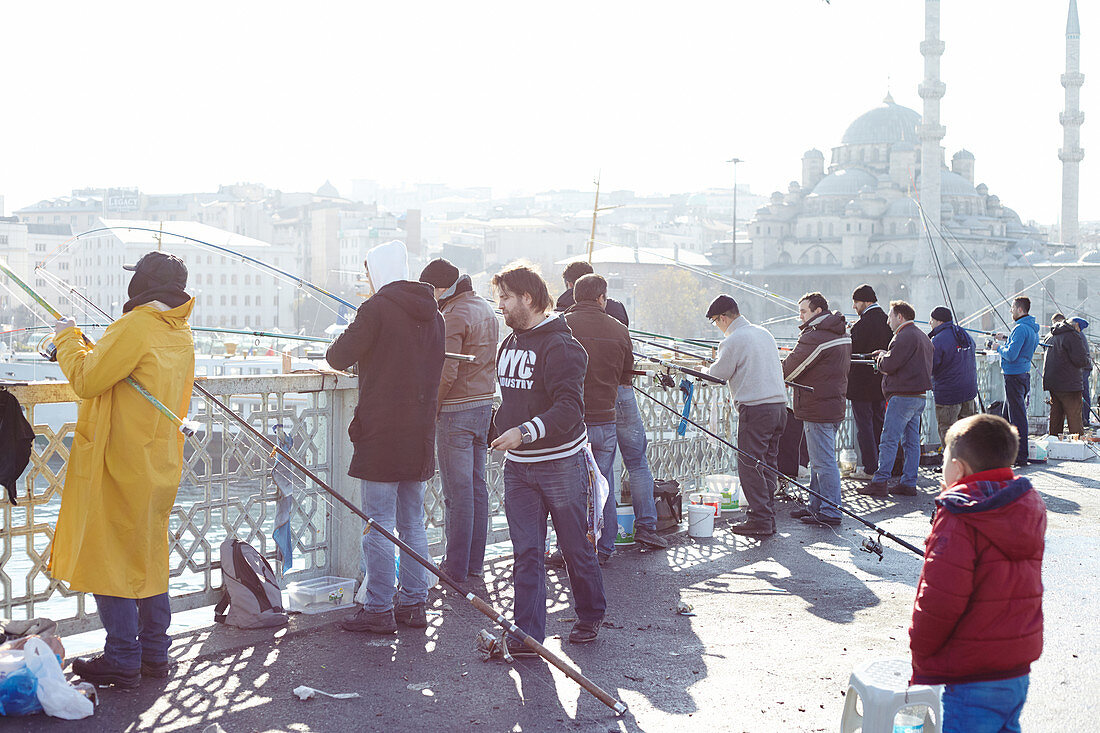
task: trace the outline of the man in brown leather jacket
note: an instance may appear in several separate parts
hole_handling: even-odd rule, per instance
[[[445,259],[435,259],[421,273],[420,280],[433,286],[445,323],[447,352],[475,356],[473,363],[449,359],[445,361],[438,392],[440,410],[436,437],[438,461],[445,506],[446,548],[442,569],[459,583],[468,577],[481,577],[488,527],[488,497],[486,475],[487,438],[496,383],[496,354],[499,338],[499,325],[493,306],[474,292],[470,278]]]

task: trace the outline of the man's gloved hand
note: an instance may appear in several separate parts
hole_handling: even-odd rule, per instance
[[[54,334],[58,335],[67,329],[72,328],[76,326],[75,320],[72,318],[63,319],[57,320],[53,326]]]

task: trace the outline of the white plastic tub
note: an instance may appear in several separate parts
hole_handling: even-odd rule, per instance
[[[287,611],[314,614],[335,610],[344,609],[354,606],[356,583],[353,579],[331,576],[324,576],[304,581],[291,583],[287,587],[288,598]]]

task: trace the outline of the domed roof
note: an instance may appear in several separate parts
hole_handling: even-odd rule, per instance
[[[319,196],[335,198],[339,198],[339,192],[329,180],[326,180],[324,184],[317,190],[316,195]]]
[[[953,172],[946,169],[941,169],[941,196],[979,196],[973,185],[965,178]],[[921,179],[918,175],[918,188]]]
[[[812,194],[817,195],[843,195],[850,198],[857,194],[865,186],[875,187],[877,181],[875,177],[862,169],[850,168],[836,171],[823,178],[814,188]]]
[[[886,217],[911,218],[919,218],[920,214],[917,202],[911,197],[903,197],[897,199],[890,204],[885,213]]]
[[[921,120],[919,113],[913,110],[895,103],[889,93],[884,101],[883,105],[863,114],[850,124],[842,138],[842,144],[848,145],[907,142],[915,143],[919,141],[917,128]]]

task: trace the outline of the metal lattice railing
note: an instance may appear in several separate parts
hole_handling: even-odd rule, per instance
[[[248,438],[204,399],[194,399],[189,413],[203,425],[203,430],[187,440],[180,489],[170,522],[170,591],[176,611],[215,603],[221,584],[218,548],[224,538],[232,535],[252,544],[270,559],[276,556],[272,533],[277,492],[271,477],[272,460],[267,448]],[[36,433],[30,466],[19,481],[20,506],[4,505],[0,513],[0,614],[14,619],[44,615],[59,620],[65,634],[99,626],[84,594],[74,592],[48,576],[46,565],[63,486],[76,415],[76,398],[67,384],[52,382],[9,387],[24,407]],[[358,503],[358,482],[346,476],[352,448],[345,431],[357,398],[355,380],[315,374],[210,378],[203,384],[266,435],[278,424],[294,439],[292,454],[340,493]],[[357,575],[362,522],[309,481],[295,483],[291,516],[295,578],[330,574]],[[676,479],[687,490],[702,486],[709,476],[734,471],[734,452],[690,426],[679,436],[680,417],[641,396],[637,401],[649,438],[648,457],[656,479]],[[725,387],[696,382],[690,418],[733,441],[738,420]],[[489,542],[508,539],[503,508],[503,473],[500,455],[493,453],[487,464],[491,526]],[[440,554],[445,517],[438,475],[429,482],[425,497],[425,510],[433,554]],[[988,402],[1004,397],[998,363],[979,363],[979,385]],[[650,376],[636,379],[636,386],[682,412],[685,395],[680,389],[660,387]],[[1034,421],[1042,420],[1048,410],[1041,389],[1041,356],[1037,356],[1030,410]],[[930,396],[923,427],[926,442],[937,442],[934,405]],[[838,450],[856,447],[850,413],[838,434]]]

